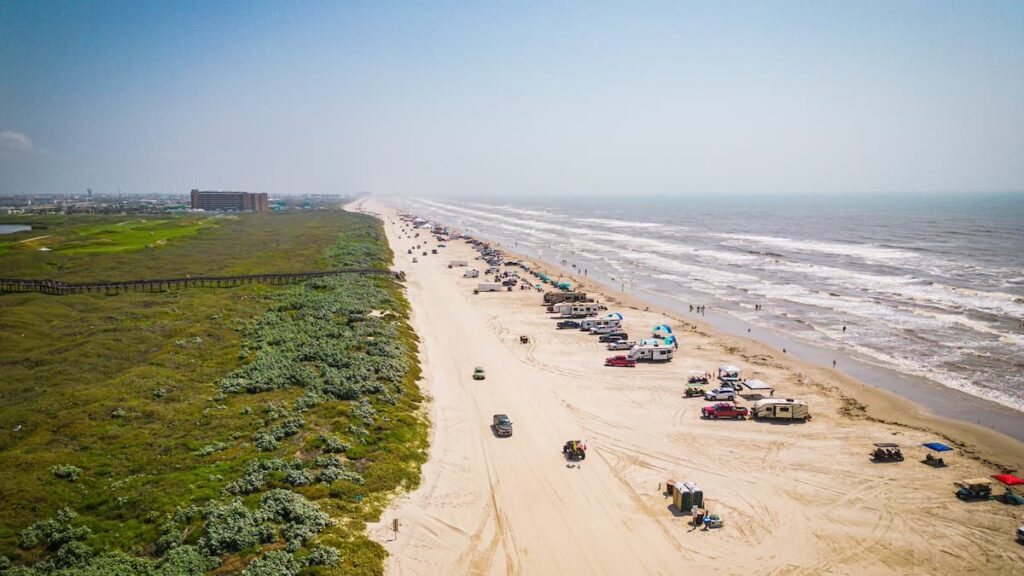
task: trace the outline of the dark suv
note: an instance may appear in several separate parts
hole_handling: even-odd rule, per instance
[[[612,332],[612,333],[601,335],[599,338],[599,342],[605,343],[614,342],[620,341],[628,339],[628,334],[624,332]]]
[[[513,430],[511,421],[506,414],[495,414],[493,417],[493,421],[492,428],[496,436],[503,437],[511,437]]]

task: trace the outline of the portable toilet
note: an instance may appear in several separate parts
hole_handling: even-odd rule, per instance
[[[678,482],[674,485],[673,496],[673,504],[677,510],[684,513],[689,511],[691,506],[691,496],[684,483]]]
[[[703,493],[699,486],[694,483],[686,482],[684,485],[690,494],[691,506],[695,506],[699,508],[703,507]]]

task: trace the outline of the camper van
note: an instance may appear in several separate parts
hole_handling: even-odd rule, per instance
[[[754,405],[752,411],[753,418],[758,419],[788,419],[805,420],[810,418],[808,404],[804,400],[786,399],[776,399],[775,398],[758,400]]]
[[[674,355],[674,347],[668,346],[636,345],[629,351],[629,357],[638,361],[650,361],[654,362],[667,361],[671,361]]]
[[[464,278],[478,278],[480,274],[479,270],[473,269],[471,270],[467,270],[464,274]]]

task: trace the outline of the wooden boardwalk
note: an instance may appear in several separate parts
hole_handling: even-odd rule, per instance
[[[338,276],[348,274],[391,276],[400,281],[404,281],[405,277],[404,272],[378,269],[343,269],[342,270],[290,273],[276,273],[224,276],[187,276],[183,278],[138,279],[132,280],[83,283],[67,283],[55,280],[43,280],[0,278],[0,292],[39,292],[47,294],[59,295],[83,293],[119,293],[123,291],[148,291],[152,292],[200,287],[228,287],[258,283],[269,284],[286,284],[304,281],[310,279]]]

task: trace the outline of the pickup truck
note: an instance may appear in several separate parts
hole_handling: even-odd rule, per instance
[[[702,417],[706,418],[717,419],[723,418],[746,419],[748,415],[748,408],[728,403],[719,403],[712,405],[703,407],[701,411]]]
[[[622,367],[636,367],[636,361],[624,355],[616,355],[605,359],[605,366]]]
[[[625,350],[630,350],[637,344],[633,341],[621,340],[616,342],[612,342],[607,345],[607,349],[612,351]]]
[[[628,339],[628,334],[624,332],[614,332],[610,333],[604,334],[599,337],[599,342],[604,343],[616,342],[621,341]]]
[[[579,322],[574,321],[570,320],[564,320],[566,321],[561,321],[557,323],[556,328],[559,329],[570,329],[579,328]]]

